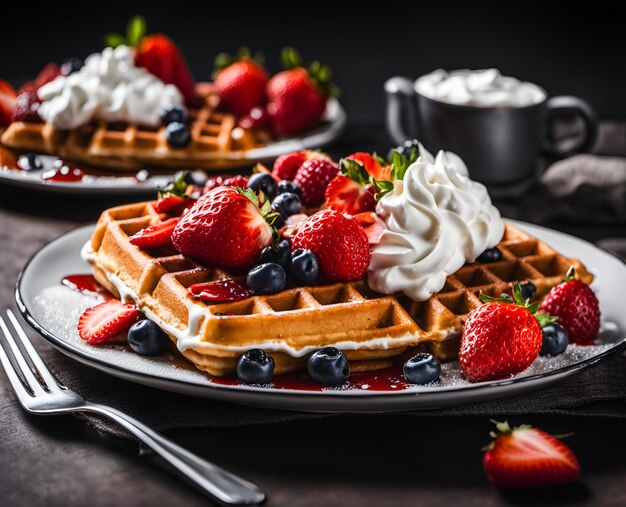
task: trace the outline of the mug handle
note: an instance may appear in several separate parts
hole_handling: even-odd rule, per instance
[[[597,137],[598,127],[598,120],[595,112],[589,103],[582,99],[574,96],[558,96],[548,99],[546,105],[548,112],[547,123],[551,125],[552,120],[564,112],[572,113],[580,117],[584,123],[584,134],[580,142],[573,146],[566,147],[560,146],[552,140],[547,140],[544,149],[545,154],[550,158],[555,159],[565,158],[576,153],[584,152],[590,150],[593,146]]]
[[[387,131],[393,143],[400,144],[406,140],[416,137],[418,128],[417,123],[417,104],[415,98],[416,93],[413,86],[413,82],[405,77],[397,76],[389,79],[384,83],[384,88],[387,99],[386,112],[386,123]],[[405,125],[409,128],[409,132],[405,131]]]

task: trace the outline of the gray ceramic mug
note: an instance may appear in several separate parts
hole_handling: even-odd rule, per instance
[[[541,159],[555,160],[589,150],[595,141],[597,133],[597,118],[591,106],[582,99],[571,96],[556,96],[532,105],[521,107],[482,107],[452,104],[432,99],[417,92],[412,81],[404,77],[393,77],[385,82],[385,91],[387,98],[386,123],[388,132],[393,142],[399,144],[408,139],[418,138],[429,151],[435,152],[442,149],[454,152],[461,156],[467,165],[472,178],[489,185],[506,185],[534,177],[537,172]],[[552,124],[559,115],[574,115],[580,118],[584,125],[584,131],[577,142],[564,144],[550,139]]]

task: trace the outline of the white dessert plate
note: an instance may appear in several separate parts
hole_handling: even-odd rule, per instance
[[[294,376],[289,383],[278,379],[274,387],[241,385],[235,380],[225,382],[216,380],[186,364],[175,350],[155,358],[137,355],[125,346],[90,346],[79,338],[76,325],[82,310],[96,303],[94,297],[63,286],[60,281],[69,274],[90,273],[90,266],[80,257],[80,250],[93,231],[93,226],[85,226],[69,232],[46,245],[33,255],[20,275],[16,290],[17,303],[25,319],[51,344],[62,352],[83,363],[118,377],[164,390],[254,406],[283,409],[336,412],[384,412],[443,407],[512,396],[554,384],[626,348],[626,314],[623,310],[623,291],[626,284],[626,265],[616,258],[587,242],[554,230],[515,221],[510,221],[566,255],[580,258],[595,275],[593,287],[599,297],[603,319],[603,329],[596,343],[590,346],[569,346],[564,354],[555,358],[539,357],[530,368],[514,377],[499,381],[470,384],[461,375],[457,362],[444,363],[441,379],[437,384],[422,386],[406,386],[401,381],[388,382],[382,373],[353,374],[348,387],[328,389],[312,386]]]
[[[144,195],[153,193],[158,187],[162,187],[172,178],[172,174],[150,176],[144,181],[139,181],[133,176],[116,176],[112,171],[105,176],[87,175],[79,182],[47,182],[42,180],[41,175],[42,171],[25,171],[10,169],[5,166],[0,165],[0,182],[50,192],[78,194],[129,194]],[[337,139],[344,130],[347,118],[345,111],[337,99],[331,98],[328,102],[325,115],[321,124],[300,137],[275,141],[265,146],[241,152],[234,153],[228,160],[233,162],[233,166],[246,167],[260,161],[265,162],[270,161],[283,154],[306,149],[316,149],[328,145]],[[56,157],[42,156],[45,168],[51,166]]]

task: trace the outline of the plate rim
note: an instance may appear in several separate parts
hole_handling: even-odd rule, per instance
[[[151,385],[155,381],[177,385],[189,386],[192,395],[198,389],[212,389],[221,393],[239,393],[248,395],[260,393],[268,397],[282,396],[287,398],[295,396],[305,396],[311,399],[342,400],[358,400],[383,398],[388,399],[402,399],[406,397],[433,397],[444,394],[473,394],[483,390],[488,391],[502,387],[517,386],[527,383],[531,384],[554,377],[565,376],[576,374],[626,349],[626,336],[617,341],[613,346],[602,352],[589,358],[546,372],[514,378],[510,378],[461,386],[452,386],[435,389],[430,388],[416,389],[405,389],[398,391],[331,390],[314,391],[287,389],[277,389],[244,385],[227,385],[208,382],[204,385],[186,379],[168,378],[134,370],[93,356],[86,352],[77,348],[48,330],[35,319],[28,309],[21,293],[24,275],[33,261],[43,250],[73,233],[95,227],[94,223],[73,228],[50,240],[31,254],[19,273],[14,292],[17,307],[25,321],[50,344],[73,359],[103,371],[113,370],[122,374],[117,376],[127,381],[130,376],[146,380],[140,384]],[[504,219],[522,227],[528,225],[574,238],[622,262],[617,256],[599,248],[587,240],[554,229],[517,220],[506,218]]]

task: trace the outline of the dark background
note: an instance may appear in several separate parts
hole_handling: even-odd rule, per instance
[[[0,77],[17,82],[30,78],[48,61],[61,61],[70,56],[83,57],[102,48],[102,37],[107,32],[124,30],[127,18],[140,12],[147,18],[150,32],[162,31],[170,35],[184,51],[197,79],[210,79],[213,58],[220,51],[235,51],[241,44],[266,52],[269,69],[278,71],[278,54],[282,46],[289,44],[298,48],[306,60],[319,59],[332,67],[352,124],[382,121],[382,86],[386,78],[399,74],[415,77],[439,67],[450,69],[463,67],[480,68],[496,66],[508,74],[539,83],[551,94],[574,94],[585,98],[594,105],[603,119],[626,118],[626,19],[619,2],[457,2],[453,1],[420,3],[381,2],[374,11],[354,2],[347,7],[338,2],[330,5],[316,2],[267,3],[217,2],[170,1],[166,3],[144,2],[51,3],[49,7],[39,8],[24,2],[3,5],[0,35]]]

